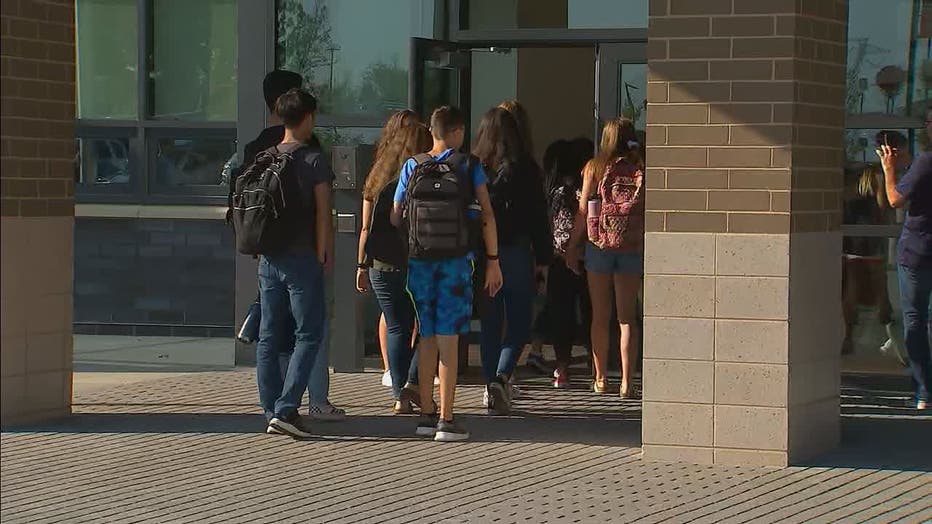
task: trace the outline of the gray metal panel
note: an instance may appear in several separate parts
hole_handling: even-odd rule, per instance
[[[363,370],[364,344],[365,295],[355,292],[354,285],[357,268],[358,238],[359,220],[357,219],[351,231],[335,231],[335,266],[331,276],[334,283],[330,338],[331,345],[330,354],[331,363],[335,372],[354,372]],[[349,222],[349,216],[361,217],[361,196],[358,190],[335,190],[334,195],[334,206],[344,222]],[[361,166],[367,170],[369,166]]]
[[[262,79],[267,72],[274,68],[275,24],[274,2],[256,2],[252,0],[239,0],[237,5],[238,57],[237,61],[238,75],[237,131],[238,143],[238,154],[242,157],[244,145],[258,135],[266,124],[267,112],[262,91]],[[257,261],[249,256],[237,255],[235,273],[235,327],[237,328],[257,295]],[[255,352],[253,347],[236,342],[235,365],[255,365]]]

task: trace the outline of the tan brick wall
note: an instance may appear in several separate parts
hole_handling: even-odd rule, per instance
[[[4,0],[0,5],[2,12],[2,32],[0,38],[0,80],[2,87],[0,118],[0,141],[2,145],[0,175],[2,202],[2,216],[73,216],[74,172],[75,62],[74,1]]]
[[[649,31],[648,126],[649,162],[647,204],[650,230],[671,232],[780,233],[837,230],[840,223],[843,110],[838,102],[844,98],[846,1],[827,0],[801,2],[785,1],[728,0],[705,2],[684,0],[652,1]]]
[[[4,0],[0,5],[0,98],[3,102],[0,111],[0,178],[2,262],[2,339],[0,343],[2,402],[0,420],[4,425],[70,414],[72,391],[72,337],[73,235],[75,153],[74,146],[75,86],[74,1]]]
[[[645,251],[644,454],[645,459],[783,466],[834,446],[838,439],[838,350],[840,342],[840,221],[847,2],[832,0],[653,0],[651,5],[648,50],[648,231]]]

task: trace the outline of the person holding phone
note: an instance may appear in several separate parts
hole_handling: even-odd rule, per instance
[[[895,208],[905,208],[906,214],[897,246],[898,275],[905,336],[905,343],[915,390],[916,409],[928,410],[932,372],[929,337],[930,333],[930,303],[932,299],[932,153],[923,153],[918,156],[904,175],[898,177],[897,168],[909,154],[904,148],[896,147],[887,140],[877,150],[884,172],[884,188],[889,204]],[[926,118],[926,132],[932,136],[932,126]]]

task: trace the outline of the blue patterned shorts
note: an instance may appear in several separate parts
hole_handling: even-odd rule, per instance
[[[466,257],[438,261],[410,260],[408,268],[408,290],[414,300],[419,326],[420,337],[451,336],[469,333],[473,306],[472,261]]]

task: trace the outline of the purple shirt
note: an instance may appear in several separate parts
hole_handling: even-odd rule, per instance
[[[932,268],[932,218],[932,153],[922,153],[915,160],[906,174],[897,181],[896,190],[907,200],[906,215],[897,247],[898,264],[914,269]]]

